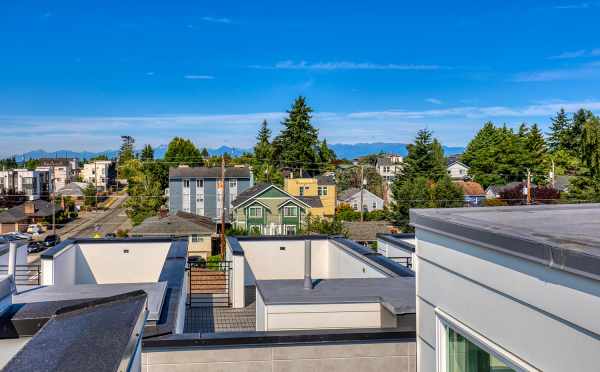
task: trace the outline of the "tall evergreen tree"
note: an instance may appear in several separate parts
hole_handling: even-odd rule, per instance
[[[436,180],[446,175],[446,172],[442,146],[437,140],[432,138],[432,132],[425,129],[418,131],[414,144],[407,145],[408,154],[405,160],[405,165],[402,177],[409,177],[422,176],[428,179]]]
[[[266,120],[263,120],[257,136],[257,142],[254,148],[254,155],[257,161],[261,163],[264,162],[271,162],[273,150],[270,142],[271,132],[272,131],[268,128],[268,124]]]
[[[581,148],[581,156],[584,163],[588,169],[591,177],[600,182],[600,119],[592,115],[582,126],[582,137],[580,146]]]
[[[313,109],[308,106],[304,97],[300,96],[294,102],[291,109],[287,111],[288,115],[282,122],[284,128],[278,136],[273,140],[274,154],[280,163],[280,167],[284,167],[293,168],[295,172],[299,175],[301,170],[308,170],[309,173],[316,174],[318,157],[318,131],[311,123]]]
[[[140,154],[140,159],[143,161],[149,161],[154,160],[154,151],[151,145],[147,144],[146,144],[142,150],[142,151]]]
[[[204,158],[208,158],[210,156],[207,148],[205,147],[204,147],[201,152],[201,156]]]
[[[121,136],[122,142],[120,149],[118,160],[120,164],[123,164],[130,160],[135,159],[134,148],[135,140],[132,136],[125,135]]]
[[[548,143],[550,151],[554,152],[565,148],[567,137],[570,135],[571,121],[568,117],[564,109],[562,107],[555,117],[551,118],[552,123],[550,129],[550,133],[548,133]]]

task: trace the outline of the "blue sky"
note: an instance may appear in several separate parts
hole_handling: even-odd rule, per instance
[[[419,128],[428,127],[448,146],[465,145],[486,119],[515,126],[524,121],[548,126],[550,116],[561,106],[571,111],[583,106],[600,113],[600,58],[599,1],[423,1],[410,3],[397,1],[217,1],[37,1],[19,0],[0,3],[0,155],[43,149],[100,150],[118,147],[120,134],[134,135],[138,143],[163,144],[176,135],[188,137],[200,146],[251,146],[260,121],[265,117],[277,132],[281,117],[296,96],[305,95],[315,110],[315,123],[330,143],[409,142]]]

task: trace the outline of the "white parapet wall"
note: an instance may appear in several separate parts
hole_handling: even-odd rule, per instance
[[[417,279],[417,335],[419,372],[445,371],[443,366],[446,335],[448,327],[466,337],[489,353],[528,370],[559,371],[597,371],[600,348],[600,285],[598,281],[479,246],[475,243],[463,241],[432,232],[417,229],[418,274]],[[442,364],[436,365],[441,360]]]
[[[170,242],[131,242],[95,243],[83,242],[68,245],[53,256],[49,258],[42,257],[41,263],[42,267],[42,285],[106,284],[119,283],[130,283],[157,282],[159,277],[170,247]]]

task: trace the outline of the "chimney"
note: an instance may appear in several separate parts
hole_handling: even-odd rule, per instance
[[[304,289],[308,290],[312,290],[313,288],[313,284],[311,276],[311,240],[306,239],[308,240],[305,240],[305,252],[304,259],[305,257],[304,274]]]
[[[26,201],[24,204],[24,213],[27,215],[31,215],[35,213],[35,205],[33,201]]]

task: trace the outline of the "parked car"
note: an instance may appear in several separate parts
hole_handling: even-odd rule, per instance
[[[46,249],[46,247],[43,242],[39,241],[33,241],[29,243],[27,248],[28,254],[41,252],[42,251]]]
[[[30,224],[27,229],[27,233],[34,234],[34,235],[39,234],[40,234],[44,231],[42,226],[38,224]]]
[[[116,238],[116,234],[114,233],[106,233],[104,237],[107,238]]]
[[[54,246],[60,242],[60,237],[57,235],[53,234],[45,237],[43,241],[43,245],[46,247],[50,247]]]
[[[11,232],[6,234],[5,235],[13,237],[17,239],[27,240],[31,240],[32,238],[32,234],[27,233],[15,232]]]

